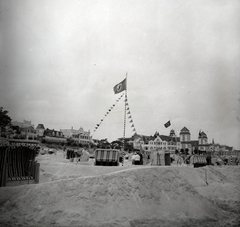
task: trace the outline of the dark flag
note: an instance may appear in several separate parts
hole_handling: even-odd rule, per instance
[[[164,124],[164,125],[167,129],[171,124],[171,122],[169,121]]]
[[[115,85],[113,89],[115,94],[117,94],[125,90],[126,90],[126,79],[124,79],[124,80],[116,85]]]

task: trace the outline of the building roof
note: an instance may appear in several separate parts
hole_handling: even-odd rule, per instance
[[[39,125],[35,128],[38,129],[45,129],[44,125],[42,124],[37,124]]]
[[[180,134],[190,134],[190,132],[185,126],[181,129]]]
[[[145,144],[148,144],[149,141],[153,141],[159,136],[162,141],[167,141],[167,142],[171,141],[176,142],[180,142],[180,138],[179,137],[175,137],[163,135],[160,135],[155,133],[155,135],[153,136],[149,136],[137,134],[134,134],[135,138],[138,137],[139,137],[143,140]]]
[[[161,140],[166,141],[180,142],[180,138],[179,137],[175,137],[163,135],[160,135]]]
[[[201,131],[199,133],[199,138],[207,138],[207,136],[205,132]]]
[[[15,126],[19,126],[21,128],[26,128],[30,126],[35,126],[31,124],[31,121],[27,121],[25,119],[23,122],[13,121],[10,123]]]
[[[61,132],[61,133],[63,132],[52,129],[51,129],[48,128],[44,130],[47,132]]]

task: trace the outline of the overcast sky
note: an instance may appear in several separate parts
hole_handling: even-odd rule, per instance
[[[1,7],[0,23],[0,106],[9,111],[9,115],[13,121],[31,120],[35,127],[40,123],[49,128],[57,130],[69,128],[89,130],[95,139],[108,138],[109,142],[123,136],[124,110],[124,97],[120,100],[110,113],[104,119],[100,127],[94,132],[95,127],[105,115],[108,110],[122,94],[114,94],[113,87],[127,76],[127,92],[130,111],[137,133],[145,135],[153,135],[156,131],[167,136],[172,128],[178,136],[181,129],[185,126],[190,130],[192,140],[197,140],[199,129],[206,133],[210,142],[214,139],[215,143],[225,144],[240,149],[240,16],[240,1],[232,0],[148,0],[67,0],[0,0]],[[127,137],[134,133],[127,119],[126,130]],[[169,119],[172,124],[168,129],[163,126]]]

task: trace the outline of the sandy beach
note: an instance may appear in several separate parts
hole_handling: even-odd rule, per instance
[[[72,163],[63,157],[63,153],[59,150],[54,154],[37,155],[36,159],[40,164],[40,184],[33,184],[0,188],[0,226],[84,226],[89,227],[104,226],[122,226],[126,227],[143,226],[240,226],[240,181],[239,177],[240,171],[240,166],[209,166],[202,168],[195,168],[188,166],[132,166],[130,161],[126,160],[123,166],[94,166],[94,160],[90,158],[89,162]]]

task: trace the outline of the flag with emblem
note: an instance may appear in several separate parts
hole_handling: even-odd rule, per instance
[[[167,129],[171,124],[171,122],[169,121],[164,124],[164,125]]]
[[[116,85],[115,85],[113,89],[115,94],[117,94],[125,90],[126,90],[126,79],[124,79],[124,80]]]

